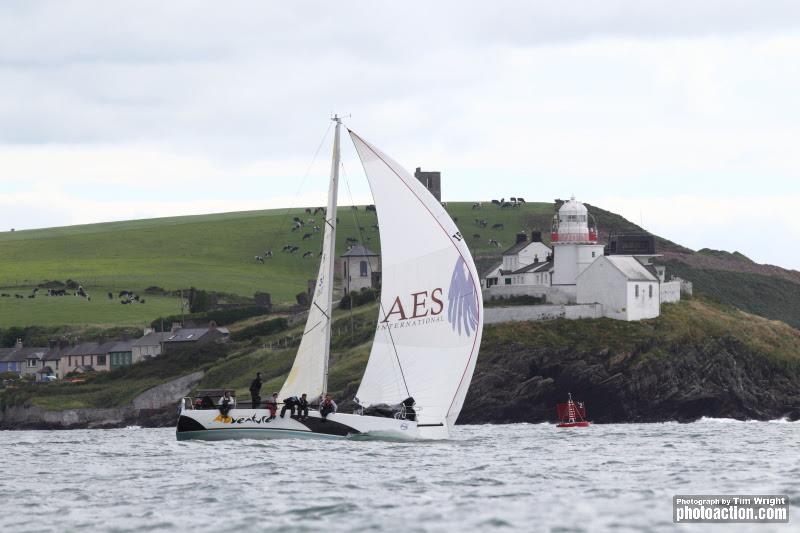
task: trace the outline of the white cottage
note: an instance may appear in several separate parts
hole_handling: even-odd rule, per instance
[[[483,281],[483,286],[487,288],[497,285],[528,285],[549,286],[552,269],[551,256],[552,252],[550,248],[541,242],[541,232],[533,231],[529,242],[525,233],[517,233],[516,244],[502,253],[502,262],[496,265],[488,272]]]
[[[581,272],[577,278],[577,304],[600,303],[603,307],[603,316],[610,318],[631,321],[658,317],[660,312],[660,290],[658,277],[649,269],[633,256],[612,255],[599,257]]]

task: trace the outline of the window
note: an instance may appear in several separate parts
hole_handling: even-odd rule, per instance
[[[98,355],[97,358],[97,365],[100,366],[101,366],[106,364],[106,356],[104,355]]]
[[[636,285],[635,286],[635,297],[639,298],[639,288],[638,284]]]
[[[512,282],[511,278],[505,278],[505,285],[511,285],[512,283]]]
[[[597,257],[596,256],[596,252],[594,251],[592,251],[591,256],[593,258]]]
[[[649,285],[649,297],[652,298],[653,296],[653,285]]]
[[[368,275],[368,266],[366,261],[360,261],[360,276],[363,277],[367,277]]]
[[[34,368],[37,366],[36,363],[36,359],[27,359],[27,367],[30,368]]]

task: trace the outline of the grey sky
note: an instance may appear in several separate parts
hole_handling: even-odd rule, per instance
[[[354,114],[348,124],[410,168],[418,165],[443,170],[445,199],[466,200],[515,195],[545,201],[571,194],[618,211],[656,232],[689,246],[737,249],[759,261],[800,268],[800,253],[779,244],[800,238],[800,223],[791,215],[800,196],[800,157],[795,148],[800,120],[800,3],[788,2],[576,2],[566,7],[548,2],[35,2],[19,1],[0,4],[0,228],[23,228],[127,218],[317,203],[323,198],[328,145],[298,196],[298,184],[334,110]],[[369,199],[352,151],[344,156],[356,202]]]

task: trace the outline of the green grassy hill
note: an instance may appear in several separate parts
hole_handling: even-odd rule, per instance
[[[321,232],[312,231],[310,223],[298,231],[291,231],[293,218],[322,220],[302,209],[283,209],[129,221],[0,233],[0,293],[12,296],[0,298],[0,327],[43,325],[141,326],[160,316],[180,314],[181,302],[177,296],[147,296],[145,305],[120,305],[118,299],[108,299],[107,294],[129,289],[140,293],[154,285],[172,291],[194,287],[245,299],[260,291],[272,293],[274,303],[293,303],[296,294],[305,290],[308,279],[314,279],[318,266],[317,254],[321,247]],[[669,273],[680,275],[694,282],[696,292],[754,313],[800,326],[800,305],[788,295],[800,294],[800,273],[766,265],[758,265],[740,255],[704,249],[696,253],[658,236],[658,251],[665,254]],[[552,203],[528,203],[519,207],[502,209],[486,201],[476,210],[471,202],[450,202],[447,207],[470,246],[480,272],[498,262],[501,251],[514,243],[516,232],[540,230],[547,243],[554,207]],[[344,206],[339,209],[338,252],[345,251],[347,237],[355,238],[379,252],[376,214]],[[92,297],[91,302],[77,297],[58,297],[14,298],[14,294],[29,295],[35,286],[49,280],[81,282]],[[641,231],[638,226],[615,214],[592,205],[587,206],[599,225],[601,243],[612,232]],[[253,257],[272,249],[274,256],[261,265]],[[280,252],[286,243],[300,247],[296,255]],[[488,244],[491,238],[502,243],[499,247]],[[313,257],[302,259],[303,252],[313,252]],[[475,221],[486,220],[487,227],[480,227]]]

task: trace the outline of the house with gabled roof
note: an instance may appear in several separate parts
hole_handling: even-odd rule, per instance
[[[552,250],[541,241],[541,232],[533,231],[530,242],[525,232],[517,234],[515,244],[503,252],[501,261],[490,269],[482,281],[483,288],[489,288],[496,285],[535,285],[545,287],[550,286],[552,270]]]

